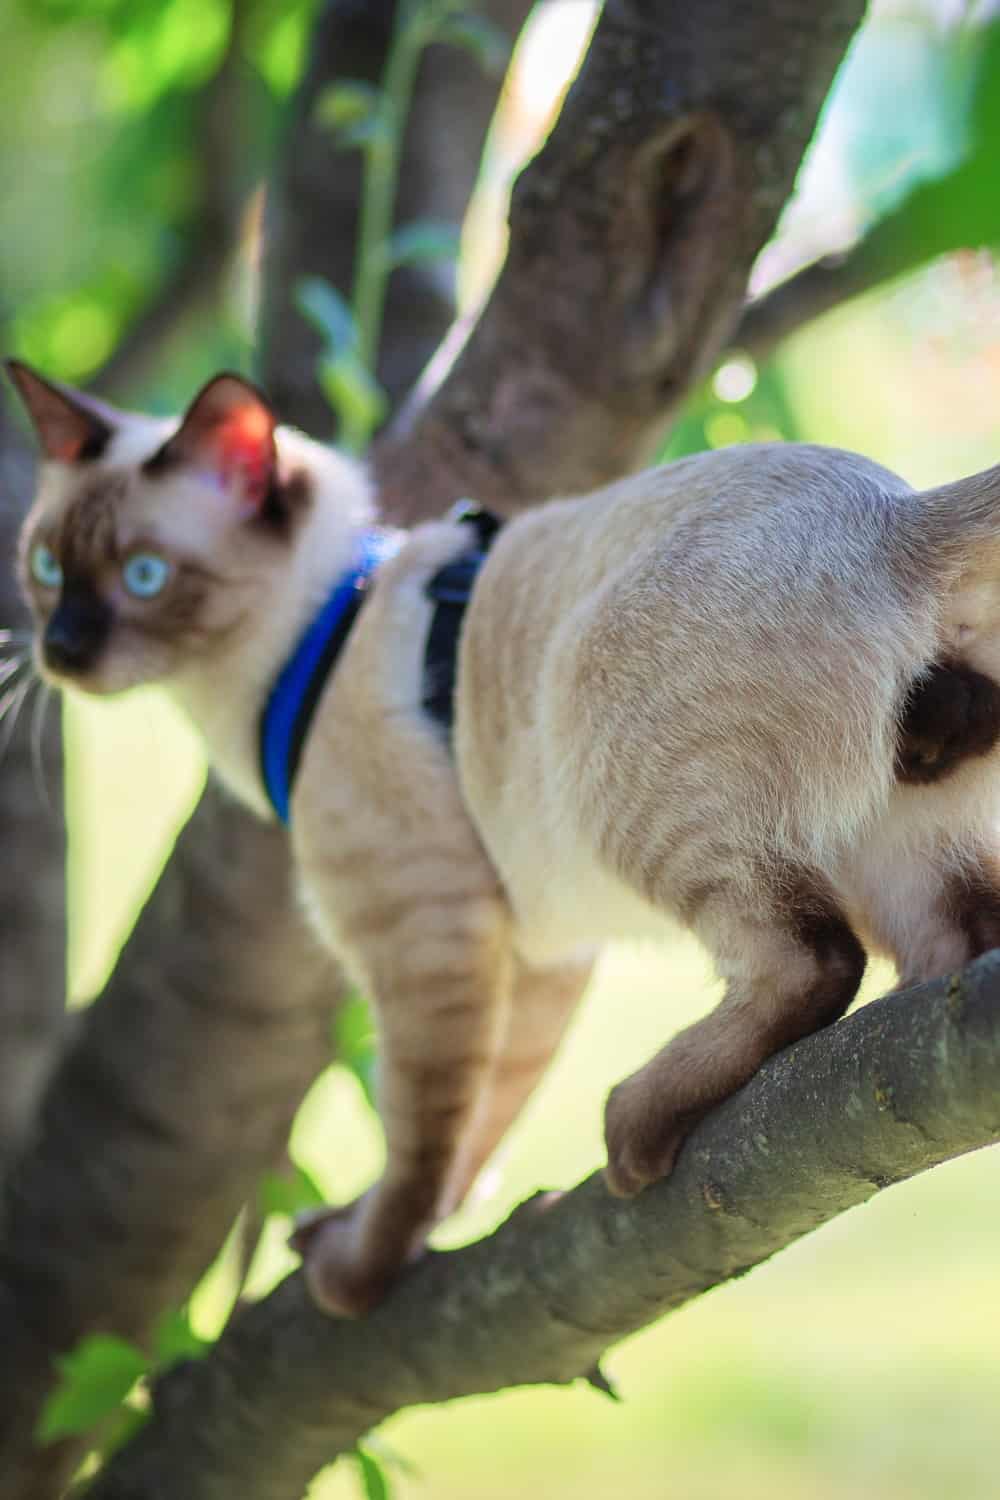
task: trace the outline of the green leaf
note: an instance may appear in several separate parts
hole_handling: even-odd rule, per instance
[[[485,72],[491,76],[501,76],[506,69],[511,50],[511,41],[502,29],[484,17],[466,13],[448,15],[436,30],[434,40],[462,47],[473,55]]]
[[[269,1173],[262,1178],[258,1188],[258,1200],[262,1214],[266,1216],[274,1214],[285,1215],[294,1219],[301,1213],[325,1205],[325,1196],[312,1176],[298,1164],[293,1164],[292,1171],[285,1173]]]
[[[361,362],[353,348],[343,348],[338,352],[321,359],[318,366],[319,382],[340,420],[339,441],[350,452],[361,452],[388,408],[387,398],[378,383]]]
[[[418,1479],[422,1477],[418,1466],[392,1446],[376,1430],[366,1434],[364,1440],[367,1451],[378,1459],[383,1468],[395,1469],[408,1477]]]
[[[371,147],[390,144],[392,139],[391,129],[381,113],[377,112],[345,125],[336,132],[335,144],[342,149],[350,149],[358,147]]]
[[[1000,22],[994,21],[980,31],[972,110],[972,129],[975,142],[982,150],[996,143],[1000,121]]]
[[[114,1335],[92,1334],[85,1337],[71,1353],[56,1360],[61,1381],[45,1402],[36,1430],[36,1438],[44,1444],[66,1436],[87,1432],[99,1422],[117,1410],[137,1381],[149,1371],[150,1361],[144,1352],[136,1346]]]
[[[431,220],[417,220],[403,226],[394,233],[383,251],[386,261],[393,267],[413,263],[457,258],[460,245],[460,228],[453,224]]]
[[[348,126],[354,126],[374,114],[378,105],[378,94],[373,85],[357,80],[342,80],[323,90],[318,97],[314,107],[314,119],[320,125],[339,132]]]
[[[354,1059],[361,1054],[368,1055],[375,1047],[375,1030],[369,1004],[359,990],[352,990],[336,1010],[333,1025],[333,1043],[338,1061],[351,1065]]]
[[[195,1332],[191,1324],[189,1310],[186,1305],[178,1309],[167,1309],[157,1322],[153,1337],[154,1354],[157,1365],[166,1366],[181,1360],[202,1358],[211,1347],[211,1341],[205,1340]]]
[[[354,1451],[353,1456],[358,1465],[363,1492],[367,1500],[391,1500],[391,1492],[388,1480],[381,1466],[371,1453],[359,1446]]]
[[[150,1420],[152,1415],[152,1406],[148,1402],[143,1406],[126,1403],[120,1410],[120,1416],[108,1438],[101,1446],[101,1456],[105,1462],[119,1449],[127,1445]]]
[[[339,1008],[334,1021],[333,1040],[337,1060],[355,1074],[359,1081],[370,1106],[375,1108],[374,1089],[374,1075],[377,1051],[377,1040],[369,1006],[361,994],[355,991]]]
[[[301,279],[296,287],[295,296],[296,305],[307,319],[324,336],[331,351],[335,353],[356,345],[356,329],[351,309],[339,292],[323,278],[314,276]]]
[[[996,190],[996,141],[1000,123],[1000,24],[994,23],[977,34],[972,76],[973,94],[969,126],[969,147],[965,156],[949,172],[919,181],[895,208],[872,226],[860,244],[858,252],[880,275],[895,275],[915,268],[933,257],[956,250],[1000,245],[1000,195]]]

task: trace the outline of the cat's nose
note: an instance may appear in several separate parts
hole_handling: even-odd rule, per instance
[[[99,600],[63,598],[52,615],[45,629],[42,643],[44,662],[55,671],[69,674],[83,672],[92,667],[106,640],[110,624],[110,611]]]

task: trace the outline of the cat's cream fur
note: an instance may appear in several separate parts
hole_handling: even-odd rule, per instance
[[[958,965],[1000,936],[993,858],[1000,787],[1000,752],[972,755],[934,785],[900,785],[895,767],[898,721],[908,685],[942,658],[1000,677],[1000,471],[919,495],[889,471],[854,454],[811,446],[764,445],[704,454],[644,473],[590,496],[553,502],[505,527],[478,577],[462,636],[453,749],[420,709],[430,575],[469,546],[468,529],[450,520],[417,528],[382,567],[321,701],[293,788],[291,834],[305,901],[320,935],[374,1000],[381,1046],[380,1106],[387,1139],[386,1173],[365,1197],[302,1231],[310,1283],[323,1305],[353,1314],[374,1302],[435,1221],[456,1205],[543,1072],[577,1001],[596,945],[621,936],[661,936],[680,923],[702,938],[727,986],[724,1001],[611,1093],[606,1116],[610,1187],[629,1194],[668,1171],[688,1129],[780,1047],[840,1015],[854,996],[868,950],[889,953],[908,982]],[[269,816],[257,769],[256,727],[271,682],[375,514],[364,470],[287,430],[277,431],[277,476],[301,492],[279,526],[263,524],[240,471],[216,463],[204,430],[160,473],[138,467],[177,427],[103,411],[112,436],[91,461],[53,443],[23,540],[80,549],[66,561],[110,600],[116,621],[106,647],[76,685],[97,693],[157,677],[198,725],[217,770],[258,814]],[[157,605],[125,599],[115,569],[134,541],[215,576],[196,596],[189,631],[157,628]],[[88,561],[80,537],[112,493],[114,540]],[[22,371],[19,381],[46,442],[45,401]],[[42,633],[53,605],[25,574]]]

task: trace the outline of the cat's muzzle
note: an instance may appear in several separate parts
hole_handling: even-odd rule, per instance
[[[42,640],[42,654],[45,665],[53,671],[65,675],[78,675],[93,668],[109,636],[112,617],[110,609],[100,600],[65,594],[48,621]]]

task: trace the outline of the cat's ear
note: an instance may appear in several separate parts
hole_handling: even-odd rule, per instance
[[[45,456],[68,464],[100,457],[108,445],[114,430],[114,413],[112,408],[61,383],[45,379],[19,360],[8,359],[3,362],[5,370],[17,389],[31,419]]]
[[[264,396],[250,383],[238,375],[223,373],[210,380],[192,401],[177,430],[152,462],[183,462],[208,471],[236,493],[243,504],[254,512],[264,505],[273,487],[277,460],[275,442],[276,417]]]

